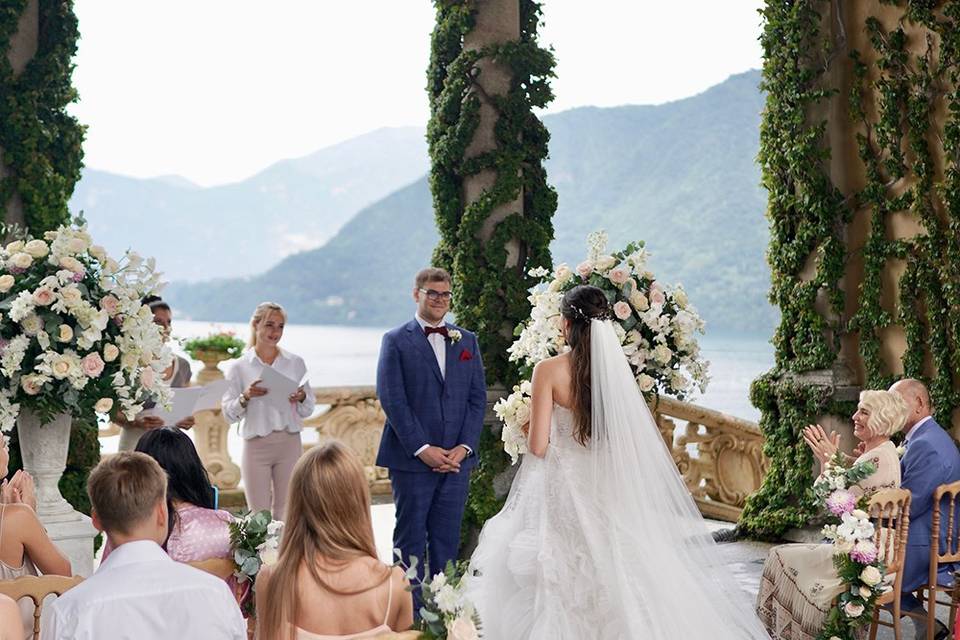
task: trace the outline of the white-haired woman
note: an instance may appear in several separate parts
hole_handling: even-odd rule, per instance
[[[833,547],[828,544],[788,544],[771,548],[765,563],[758,596],[757,611],[772,639],[815,640],[821,630],[835,598],[844,589],[833,565]],[[854,494],[861,495],[883,489],[899,487],[901,479],[899,457],[890,437],[903,427],[908,411],[907,405],[899,394],[886,391],[862,391],[853,419],[854,435],[861,443],[863,453],[856,458],[845,455],[847,463],[872,462],[876,468],[875,472],[850,489]],[[827,434],[819,424],[804,429],[803,437],[823,469],[838,451],[839,435],[834,432]]]
[[[302,453],[301,434],[303,419],[310,416],[315,406],[315,399],[307,381],[288,397],[289,404],[282,407],[263,398],[272,391],[262,381],[264,368],[268,367],[294,381],[302,381],[306,373],[306,366],[302,358],[278,347],[287,319],[286,311],[277,303],[265,302],[257,306],[250,321],[251,332],[248,350],[230,369],[226,377],[229,384],[221,403],[224,416],[230,422],[241,422],[240,432],[245,441],[241,465],[248,508],[255,512],[264,509],[270,509],[275,519],[282,521],[289,482],[294,466]]]

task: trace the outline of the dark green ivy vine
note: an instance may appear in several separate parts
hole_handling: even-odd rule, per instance
[[[548,132],[533,110],[545,107],[553,98],[550,82],[555,64],[552,52],[539,46],[536,38],[542,9],[536,0],[520,0],[520,39],[474,51],[464,49],[464,38],[473,27],[477,9],[475,0],[435,0],[437,20],[432,36],[431,59],[427,74],[431,113],[427,134],[432,165],[430,183],[440,240],[434,254],[434,264],[450,270],[455,294],[454,309],[458,322],[478,334],[489,383],[510,386],[517,381],[517,369],[506,359],[514,326],[529,315],[528,291],[536,282],[527,272],[536,267],[551,267],[549,244],[553,236],[552,218],[557,204],[556,192],[548,185],[543,163],[547,156]],[[507,459],[497,435],[486,429],[481,440],[480,463],[473,475],[465,519],[465,530],[475,529],[501,507],[493,489],[493,478],[505,468]],[[466,152],[479,123],[480,100],[489,100],[499,114],[495,129],[496,149],[468,158]],[[481,72],[477,64],[483,57],[492,59],[512,71],[512,82],[505,96],[485,95],[476,81]],[[463,181],[487,169],[496,172],[495,183],[473,202],[465,203]],[[488,241],[481,241],[481,230],[495,208],[514,201],[521,196],[523,210],[511,213],[497,223]],[[519,241],[520,260],[516,267],[506,268],[509,243]]]
[[[905,8],[901,24],[888,33],[874,17],[864,24],[878,62],[872,75],[859,52],[851,52],[855,86],[845,98],[867,179],[865,187],[846,201],[830,180],[827,162],[830,152],[824,137],[826,121],[810,117],[835,93],[822,80],[844,43],[830,43],[820,31],[829,3],[819,0],[795,0],[791,2],[769,2],[763,10],[764,88],[768,95],[762,123],[760,161],[769,196],[771,300],[781,308],[782,319],[775,338],[776,368],[753,383],[751,399],[762,412],[761,427],[771,468],[761,489],[748,500],[739,527],[752,536],[775,537],[788,528],[805,525],[814,514],[811,457],[798,433],[820,414],[850,415],[854,406],[831,404],[834,388],[807,382],[796,374],[832,367],[838,353],[840,335],[855,331],[866,372],[864,388],[885,388],[895,379],[882,358],[882,333],[894,324],[903,327],[908,345],[903,357],[904,374],[927,382],[940,424],[947,426],[960,401],[956,388],[960,379],[960,111],[960,4],[924,1],[884,0],[886,4]],[[865,208],[869,216],[869,233],[862,249],[864,268],[856,312],[846,323],[843,319],[843,294],[838,287],[848,257],[841,235],[853,212]],[[884,270],[892,259],[905,260],[906,268],[898,283],[899,307],[892,311],[882,304]],[[909,211],[923,227],[923,233],[908,239],[890,239],[889,214]],[[912,23],[936,34],[920,56],[909,53],[904,25]],[[947,101],[947,119],[941,136],[933,130],[933,112],[938,98]],[[944,177],[938,182],[934,159],[936,143],[943,144]],[[817,256],[817,272],[812,279],[800,276],[809,255]],[[866,101],[876,105],[876,117],[867,117]],[[826,319],[815,308],[815,300],[827,308]],[[925,359],[932,361],[933,376],[926,376]]]
[[[39,0],[39,27],[37,51],[20,75],[15,74],[7,54],[28,0],[0,0],[0,150],[8,175],[0,179],[0,210],[4,210],[14,193],[19,194],[22,204],[27,229],[35,238],[69,220],[68,201],[79,178],[82,165],[82,145],[85,128],[66,112],[66,107],[78,98],[72,83],[73,59],[79,35],[72,0]],[[89,514],[89,504],[86,492],[86,476],[99,459],[99,444],[96,423],[73,425],[67,468],[59,484],[63,495],[77,509]],[[11,473],[20,466],[19,450],[15,431],[11,435]]]

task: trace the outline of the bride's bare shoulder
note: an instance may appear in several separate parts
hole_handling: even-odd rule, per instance
[[[535,372],[539,370],[542,374],[552,374],[559,371],[562,371],[569,367],[569,353],[564,353],[559,355],[544,359],[536,364],[534,368]]]

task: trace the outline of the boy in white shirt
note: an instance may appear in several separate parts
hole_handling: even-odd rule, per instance
[[[52,604],[48,621],[43,621],[42,640],[165,639],[246,640],[246,625],[235,600],[225,582],[188,565],[174,562],[161,547],[167,535],[166,474],[153,458],[138,452],[123,452],[101,462],[91,473],[88,482],[88,493],[91,500],[93,525],[105,532],[115,549],[91,577],[59,598]]]

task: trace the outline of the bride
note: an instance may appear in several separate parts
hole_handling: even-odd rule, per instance
[[[586,640],[712,638],[737,640],[768,639],[749,602],[725,567],[722,556],[678,472],[631,373],[609,318],[608,300],[600,289],[582,284],[566,294],[560,307],[570,352],[538,363],[533,374],[529,446],[502,511],[486,523],[472,558],[465,593],[477,607],[486,640]]]

